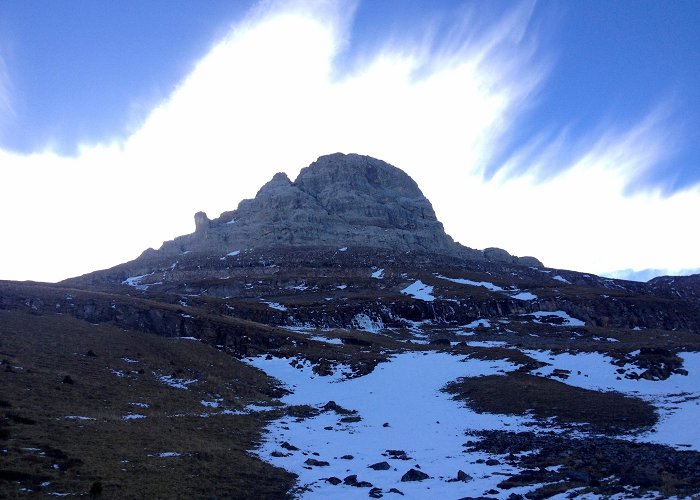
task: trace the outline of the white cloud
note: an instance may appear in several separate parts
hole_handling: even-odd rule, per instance
[[[669,267],[668,258],[675,267],[697,267],[698,248],[681,224],[690,209],[700,214],[700,192],[692,189],[665,199],[648,192],[622,197],[628,172],[655,155],[646,142],[659,130],[649,124],[646,131],[602,135],[565,173],[543,182],[531,172],[512,179],[502,175],[485,182],[482,174],[546,77],[549,65],[525,34],[530,14],[529,3],[465,39],[455,35],[446,46],[424,37],[412,46],[390,44],[347,72],[338,72],[333,63],[350,42],[348,27],[353,4],[328,2],[319,14],[308,2],[266,2],[235,27],[196,67],[168,99],[155,109],[133,135],[118,145],[85,146],[77,158],[63,158],[51,152],[22,156],[0,151],[0,160],[5,178],[0,205],[3,215],[3,258],[0,264],[0,278],[54,280],[110,266],[135,257],[144,249],[193,230],[192,213],[205,209],[211,217],[235,207],[241,199],[249,197],[277,171],[286,171],[292,178],[319,155],[340,151],[373,155],[404,169],[417,181],[454,238],[471,247],[501,246],[516,254],[534,254],[550,265],[594,272],[629,267]],[[530,153],[532,159],[558,158],[558,154]]]
[[[645,269],[639,270],[627,269],[601,273],[602,276],[619,279],[644,282],[648,281],[653,278],[660,276],[686,276],[700,273],[700,268],[693,269]]]

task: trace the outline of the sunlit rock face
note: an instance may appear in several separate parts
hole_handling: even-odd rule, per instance
[[[298,246],[356,246],[387,249],[403,252],[422,252],[460,257],[491,260],[490,256],[496,256],[498,261],[519,262],[505,251],[483,253],[457,244],[446,234],[429,201],[423,194],[414,180],[401,170],[385,162],[368,156],[336,153],[322,157],[302,170],[293,183],[284,173],[278,173],[260,189],[255,198],[242,201],[236,210],[224,213],[217,219],[210,221],[202,211],[195,215],[196,232],[165,243],[159,252],[163,254],[176,254],[189,251],[218,253],[252,248]],[[528,265],[542,265],[535,259],[530,258],[520,263]]]

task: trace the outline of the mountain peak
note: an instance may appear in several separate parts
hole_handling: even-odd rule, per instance
[[[355,154],[336,153],[319,157],[315,162],[301,170],[294,182],[283,172],[278,173],[258,191],[255,198],[242,201],[236,210],[222,213],[219,218],[210,221],[202,211],[195,215],[196,230],[193,234],[180,237],[165,243],[159,252],[168,255],[191,251],[215,254],[249,248],[316,246],[321,247],[337,247],[354,246],[387,249],[403,252],[413,251],[477,259],[493,260],[489,256],[497,256],[499,261],[519,262],[505,251],[484,253],[457,244],[446,234],[429,201],[412,178],[400,169],[376,158]],[[535,259],[530,258],[519,263],[530,265],[542,265]]]

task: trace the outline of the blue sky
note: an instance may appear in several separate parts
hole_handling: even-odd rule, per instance
[[[2,238],[14,243],[3,250],[0,278],[55,280],[129,260],[145,248],[192,230],[191,214],[202,209],[215,216],[253,194],[277,170],[291,175],[320,155],[338,151],[371,154],[397,165],[417,180],[453,238],[471,247],[500,246],[518,255],[533,254],[551,266],[624,276],[633,271],[682,272],[700,268],[700,246],[689,225],[700,206],[700,5],[694,1],[478,2],[468,1],[174,1],[94,1],[5,0],[0,3],[0,166],[3,170]]]

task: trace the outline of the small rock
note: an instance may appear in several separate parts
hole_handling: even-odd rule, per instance
[[[463,471],[462,470],[458,470],[457,476],[457,480],[460,481],[464,482],[468,481],[472,479],[472,477]]]
[[[321,408],[325,411],[337,411],[342,408],[335,402],[336,401],[330,400]]]
[[[389,491],[389,493],[393,493],[398,494],[402,496],[404,496],[404,493],[396,488],[391,488]]]
[[[75,383],[71,376],[70,375],[66,375],[63,379],[62,383],[72,385]]]
[[[485,464],[489,466],[493,466],[500,465],[500,461],[495,459],[490,459],[486,460]]]
[[[369,492],[369,497],[374,498],[381,498],[383,497],[382,490],[379,488],[373,487]]]
[[[383,425],[384,428],[385,426],[385,428],[390,426],[391,425],[387,422],[386,421]]]
[[[312,466],[316,466],[321,467],[331,465],[326,461],[322,461],[314,459],[308,458],[304,463],[307,465]]]
[[[377,463],[368,466],[368,468],[370,468],[374,470],[389,470],[391,467],[389,463],[385,461]]]
[[[355,456],[347,454],[349,455],[344,455],[340,457],[341,459],[348,460],[353,460]]]
[[[357,475],[350,475],[346,477],[345,477],[343,481],[344,484],[349,485],[353,485],[357,483]]]
[[[334,476],[326,479],[326,483],[327,482],[333,485],[337,485],[343,482],[340,478]]]
[[[443,338],[439,338],[430,341],[430,345],[437,346],[439,346],[450,347],[451,344],[449,339]]]
[[[592,478],[590,474],[584,471],[568,470],[565,474],[570,480],[584,483],[588,484]]]
[[[403,460],[410,460],[410,458],[406,453],[405,451],[401,450],[386,450],[383,454],[384,456],[388,456],[389,458]]]
[[[417,481],[421,481],[429,478],[429,475],[421,471],[412,468],[403,475],[401,479],[401,482]]]
[[[300,449],[296,447],[285,441],[281,445],[281,447],[290,451],[297,451]]]

